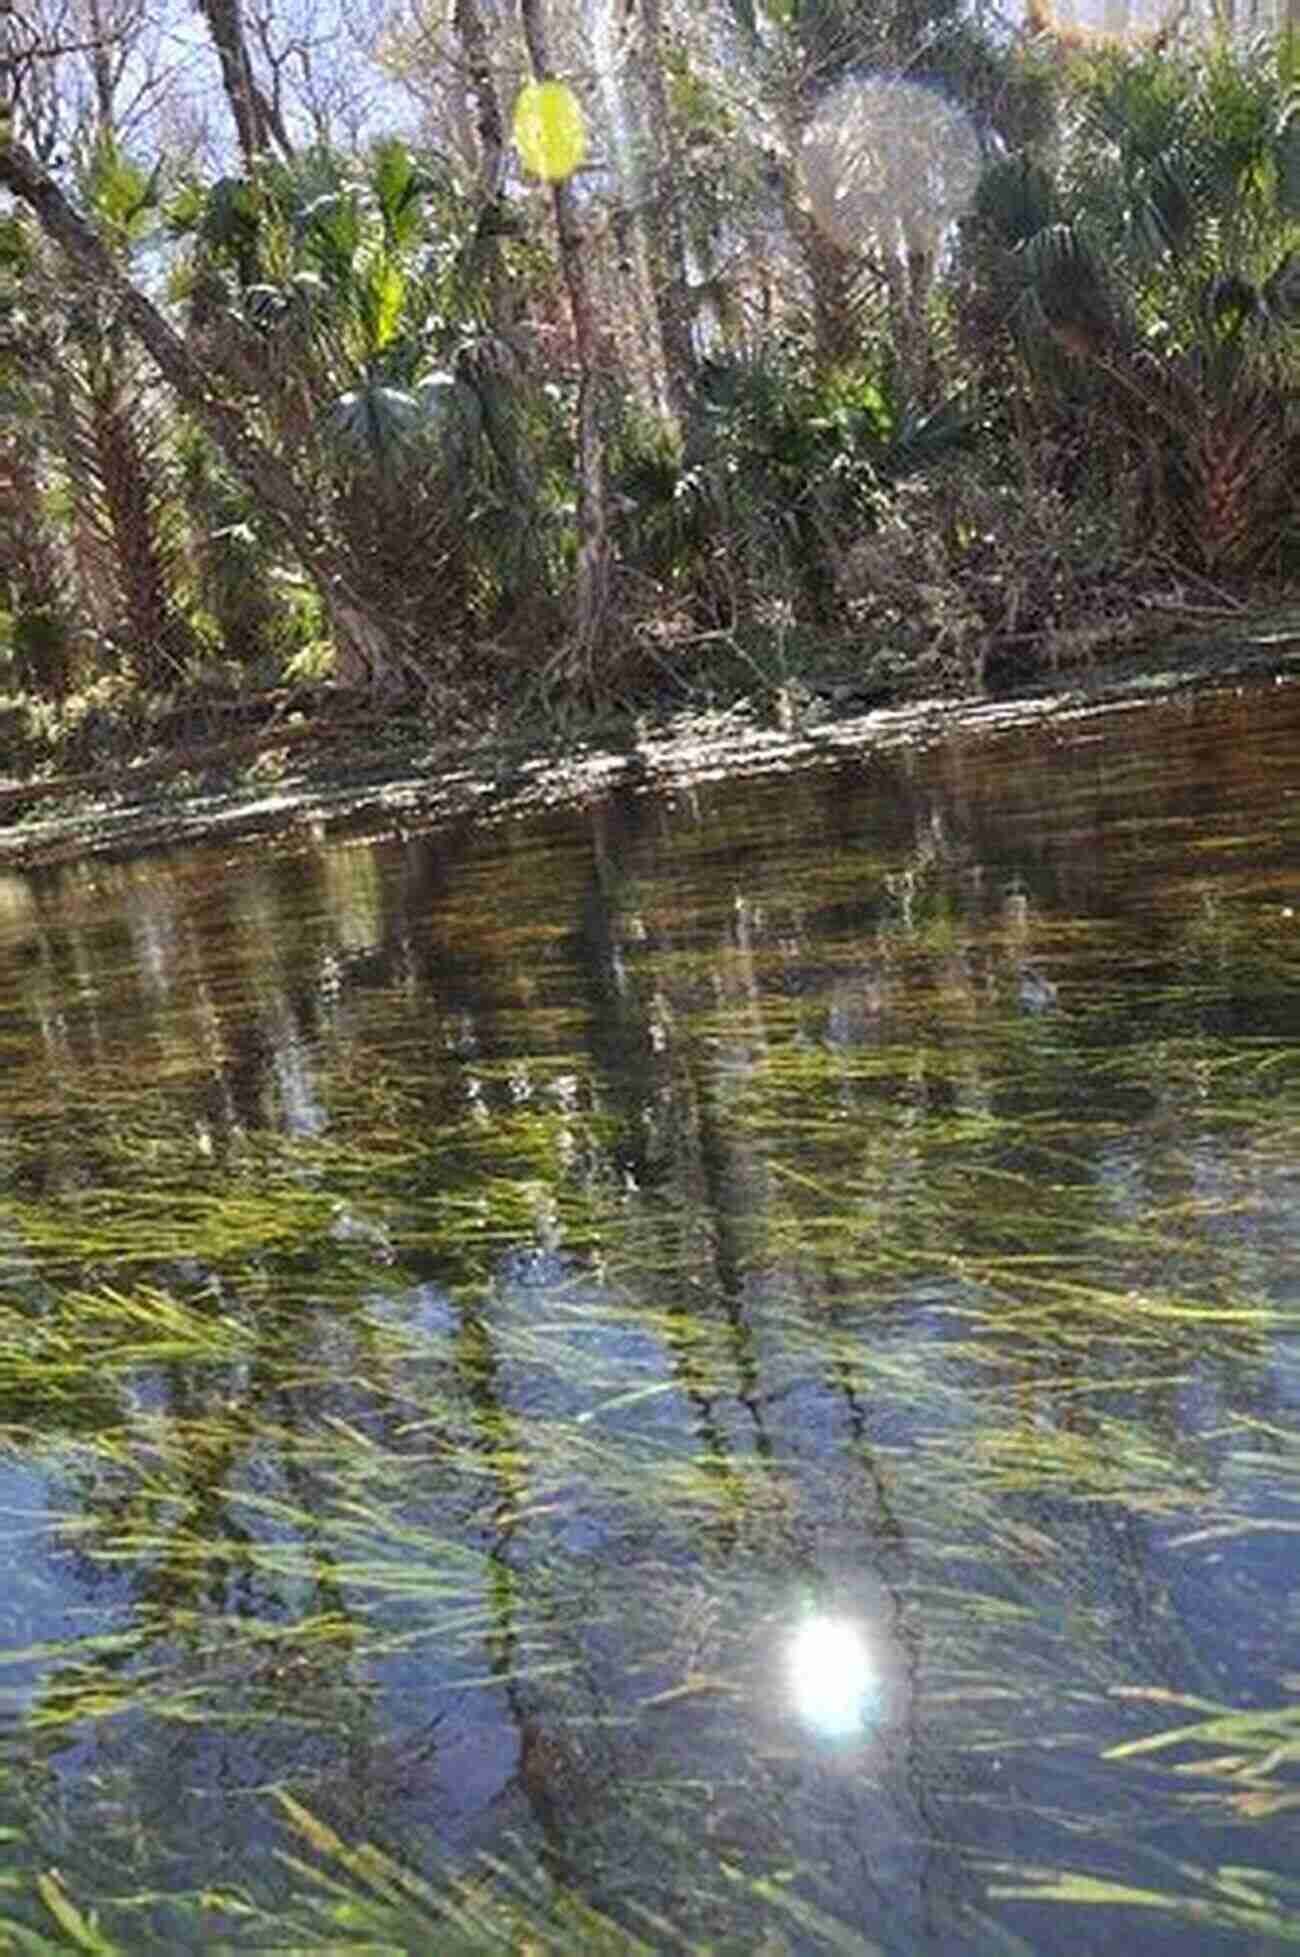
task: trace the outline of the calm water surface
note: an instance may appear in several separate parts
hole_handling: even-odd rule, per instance
[[[0,1821],[0,1949],[467,1951],[1258,1952],[1300,1943],[1300,688],[1112,713],[1056,732],[960,738],[923,753],[415,837],[188,854],[0,879]]]

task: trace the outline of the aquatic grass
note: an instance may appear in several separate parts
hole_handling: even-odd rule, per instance
[[[1207,1492],[1204,1469],[1156,1446],[1148,1430],[1139,1421],[1100,1416],[1091,1421],[1085,1433],[1070,1432],[1056,1422],[1046,1427],[1031,1418],[1012,1426],[995,1426],[990,1420],[958,1444],[970,1486],[987,1476],[1001,1498],[1029,1490],[1042,1494],[1058,1488],[1076,1502],[1119,1501],[1134,1514],[1182,1513]]]
[[[97,988],[24,978],[28,1055],[0,1092],[12,1292],[0,1306],[0,1417],[14,1587],[1,1682],[27,1784],[52,1771],[62,1815],[39,1809],[34,1861],[125,1950],[826,1950],[1064,1948],[1087,1913],[1119,1943],[1137,1917],[1119,1891],[1175,1897],[1172,1925],[1206,1887],[1150,1863],[1150,1842],[1200,1826],[1217,1863],[1267,1861],[1293,1819],[1294,1741],[1281,1619],[1297,1485],[1293,1407],[1271,1384],[1297,1309],[1286,1266],[1298,1084],[1284,1016],[1248,1026],[1245,1006],[1282,1014],[1295,963],[1234,936],[1231,973],[1168,878],[1147,899],[1149,860],[1054,858],[1034,822],[976,861],[959,795],[936,804],[827,856],[777,799],[731,820],[724,797],[668,831],[606,811],[549,855],[477,843],[419,895],[424,844],[253,868],[195,904],[163,865],[131,890],[177,926],[169,992],[138,982],[86,896],[59,956]],[[799,1722],[782,1667],[790,1629],[818,1610],[859,1624],[885,1670],[887,1723],[829,1747]],[[984,1900],[964,1878],[1043,1886],[1043,1871],[1112,1887],[1070,1903]],[[1058,981],[1054,1010],[1021,1009],[1022,954]],[[1244,1880],[1218,1903],[1286,1916],[1288,1903]],[[1002,884],[1032,885],[1023,944],[1009,926]]]
[[[32,1957],[45,1957],[45,1953],[75,1951],[88,1953],[88,1957],[124,1957],[122,1947],[102,1932],[95,1911],[83,1912],[69,1894],[55,1871],[44,1871],[34,1878],[33,1886],[60,1935],[43,1934],[23,1924],[0,1917],[0,1949],[32,1953]]]
[[[0,1770],[0,1935],[0,1952],[13,1953],[15,1957],[67,1957],[70,1952],[90,1953],[90,1957],[128,1957],[125,1948],[106,1933],[94,1908],[83,1908],[56,1867],[42,1867],[34,1840],[40,1824],[22,1775],[8,1762]]]
[[[324,1547],[334,1576],[358,1595],[420,1604],[419,1626],[363,1629],[351,1648],[374,1656],[399,1648],[405,1638],[473,1653],[496,1630],[490,1609],[438,1604],[438,1586],[448,1569],[447,1539],[402,1517],[421,1501],[420,1487],[410,1485],[412,1462],[377,1446],[351,1427],[299,1435],[303,1456],[331,1472],[308,1510],[258,1496],[242,1505],[292,1540],[256,1546],[250,1554],[262,1574],[301,1581],[312,1572],[314,1555]],[[610,1433],[607,1412],[576,1435],[566,1421],[530,1421],[524,1446],[459,1455],[465,1471],[495,1479],[502,1495],[516,1473],[536,1472],[542,1482],[580,1472],[586,1509],[644,1493],[636,1505],[660,1542],[680,1531],[683,1542],[691,1541],[706,1513],[726,1508],[714,1479],[640,1437]],[[980,1626],[991,1638],[984,1672],[965,1665],[951,1698],[961,1713],[966,1745],[1013,1746],[1004,1721],[992,1721],[982,1742],[970,1714],[1001,1699],[1022,1718],[1049,1713],[1053,1700],[1050,1625],[1041,1670],[1032,1688],[1025,1674],[1022,1633],[1039,1615],[1029,1602],[1016,1609],[1006,1599],[984,1598],[967,1585],[951,1593],[945,1635],[952,1649],[970,1655]],[[966,1463],[926,1454],[923,1477],[908,1475],[914,1524],[916,1495],[924,1493],[926,1513],[939,1525],[943,1507],[957,1495],[966,1524],[967,1555],[974,1570],[987,1567],[989,1550],[978,1549],[978,1528],[995,1524],[1006,1489],[1000,1485],[985,1502],[972,1499]],[[208,1679],[188,1688],[143,1675],[134,1691],[134,1709],[170,1721],[248,1717],[236,1708],[225,1715]],[[519,1621],[520,1646],[506,1671],[463,1671],[461,1685],[498,1688],[504,1675],[537,1685],[573,1675],[573,1657],[547,1649],[550,1632],[536,1650],[527,1649],[532,1608]],[[112,1557],[141,1563],[176,1539],[125,1536]],[[752,1512],[754,1492],[771,1479],[771,1470],[749,1470],[731,1485],[738,1512]],[[542,1581],[569,1593],[578,1574],[569,1558],[545,1556]],[[500,1519],[507,1533],[526,1533],[541,1517],[537,1506],[519,1508],[517,1492]],[[1007,1690],[1001,1641],[1008,1633],[1021,1636],[1021,1686]],[[909,1366],[896,1359],[899,1392],[924,1386],[923,1355],[916,1355]],[[156,1434],[177,1462],[193,1456],[195,1434]],[[196,1561],[219,1561],[224,1551],[209,1536],[194,1539],[190,1552]],[[455,1589],[472,1561],[471,1579],[481,1574],[491,1559],[466,1559],[463,1553],[451,1558]],[[81,1718],[113,1709],[74,1692],[71,1700]],[[938,1630],[939,1592],[921,1586],[929,1621]],[[446,1417],[441,1402],[425,1402],[418,1415],[428,1423]],[[937,1533],[929,1554],[941,1560],[953,1541]],[[608,1357],[597,1355],[596,1378],[608,1384]],[[530,1336],[522,1345],[530,1363],[540,1341]],[[644,1565],[628,1579],[643,1586],[648,1573]],[[739,1593],[728,1607],[729,1616],[745,1607]],[[285,1708],[282,1715],[293,1722],[306,1714]],[[564,1314],[554,1322],[559,1332],[569,1330]],[[370,1487],[371,1497],[358,1500],[356,1490]],[[909,1459],[894,1451],[896,1469]],[[608,1606],[596,1618],[609,1622]]]
[[[369,1842],[350,1843],[283,1789],[275,1797],[289,1824],[320,1860],[312,1863],[281,1849],[280,1859],[300,1883],[286,1913],[303,1951],[348,1950],[390,1951],[397,1957],[432,1948],[451,1957],[477,1957],[494,1950],[566,1957],[578,1949],[595,1957],[705,1957],[787,1947],[771,1939],[781,1924],[798,1926],[802,1948],[832,1957],[879,1957],[879,1946],[792,1889],[793,1870],[773,1876],[751,1876],[719,1859],[713,1866],[713,1911],[701,1882],[693,1888],[693,1913],[716,1913],[717,1920],[703,1942],[678,1920],[684,1899],[678,1896],[656,1910],[629,1896],[616,1915],[521,1856],[483,1855],[468,1870],[431,1879]],[[682,1842],[671,1839],[660,1845],[679,1856]]]
[[[10,1205],[10,1220],[45,1275],[73,1273],[92,1263],[110,1264],[118,1269],[179,1259],[218,1265],[327,1239],[334,1212],[328,1195],[287,1183],[270,1190],[221,1188],[209,1194],[190,1187],[184,1193],[145,1185],[78,1193],[64,1209],[18,1203]]]
[[[1242,1709],[1155,1689],[1116,1688],[1118,1695],[1202,1716],[1109,1748],[1102,1757],[1112,1761],[1149,1760],[1161,1755],[1159,1764],[1181,1778],[1222,1783],[1214,1798],[1242,1818],[1260,1817],[1300,1807],[1300,1699],[1281,1706]],[[1165,1757],[1172,1751],[1178,1756],[1173,1762]]]
[[[1192,1925],[1249,1935],[1259,1943],[1300,1946],[1300,1882],[1277,1871],[1230,1864],[1207,1868],[1161,1856],[1158,1869],[1170,1886],[1149,1887],[1082,1870],[995,1864],[987,1892],[991,1899],[1057,1904],[1084,1910],[1106,1909],[1171,1916]]]

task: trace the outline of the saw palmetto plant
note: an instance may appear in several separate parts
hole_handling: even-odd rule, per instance
[[[1300,125],[1275,66],[1222,47],[1175,57],[1108,53],[1084,63],[1060,156],[1052,163],[1024,153],[999,160],[984,176],[966,232],[972,320],[979,335],[1002,332],[1018,354],[1040,416],[1070,418],[1115,465],[1140,473],[1143,521],[1154,520],[1157,542],[1180,560],[1212,573],[1241,572],[1277,560],[1294,526],[1293,471],[1300,399],[1295,252],[1300,243]]]
[[[39,529],[46,505],[42,484],[54,484],[66,513],[70,592],[96,636],[128,655],[137,672],[151,684],[174,684],[193,647],[181,596],[183,569],[170,515],[166,436],[158,391],[126,335],[114,307],[66,272],[30,223],[15,214],[7,221],[0,257],[0,364],[7,391],[3,422],[26,502]],[[83,195],[124,261],[142,244],[157,216],[152,181],[103,138],[78,163]],[[49,599],[34,608],[49,615]],[[31,557],[25,545],[15,563]]]
[[[449,182],[407,145],[391,140],[357,163],[321,148],[265,170],[255,182],[232,178],[185,194],[173,208],[173,225],[190,243],[185,273],[192,338],[253,405],[267,440],[307,478],[351,566],[354,583],[387,616],[408,649],[427,648],[431,636],[491,626],[496,612],[545,580],[536,451],[548,438],[524,389],[518,351],[502,342],[487,319],[489,294],[476,288],[474,241]]]

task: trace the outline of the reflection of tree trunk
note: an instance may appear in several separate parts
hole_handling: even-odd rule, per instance
[[[29,151],[11,140],[0,142],[0,182],[33,210],[44,229],[94,291],[105,296],[154,361],[185,407],[206,429],[266,513],[274,521],[314,581],[336,633],[340,674],[348,683],[395,678],[402,661],[384,620],[366,609],[353,590],[345,557],[324,535],[309,502],[288,470],[249,430],[240,412],[214,394],[206,371],[150,300],[129,281],[100,239]]]
[[[736,1396],[753,1421],[757,1453],[766,1457],[772,1450],[764,1413],[757,1351],[747,1316],[748,1279],[765,1261],[770,1191],[765,1155],[728,1104],[752,1082],[768,1043],[754,955],[752,913],[743,898],[736,899],[735,943],[722,952],[716,982],[731,1027],[699,1078],[697,1099],[700,1166],[704,1184],[703,1199],[712,1229],[716,1279],[730,1329],[730,1345],[736,1377]]]
[[[601,396],[604,384],[599,321],[573,191],[563,179],[551,187],[560,259],[569,299],[579,372],[577,444],[577,494],[578,536],[576,649],[581,671],[589,674],[605,632],[609,609],[612,556]],[[522,21],[534,75],[539,82],[552,77],[541,0],[520,0]]]
[[[566,1834],[560,1807],[560,1789],[569,1753],[538,1713],[530,1708],[515,1666],[519,1649],[518,1608],[521,1587],[508,1553],[529,1494],[521,1429],[499,1394],[499,1366],[492,1332],[479,1313],[468,1308],[462,1315],[456,1347],[456,1367],[473,1411],[487,1472],[496,1485],[495,1539],[488,1552],[491,1628],[487,1638],[490,1669],[500,1682],[507,1711],[519,1743],[514,1782],[524,1793],[541,1833],[544,1863],[554,1880],[568,1884],[574,1873],[564,1854]]]
[[[764,1410],[758,1353],[748,1319],[746,1297],[748,1276],[758,1263],[765,1232],[767,1199],[761,1163],[752,1166],[743,1148],[731,1142],[726,1114],[720,1103],[725,1090],[719,1069],[699,1083],[699,1143],[705,1202],[712,1227],[715,1271],[729,1330],[737,1401],[747,1410],[754,1428],[755,1448],[760,1457],[768,1458],[772,1450]]]

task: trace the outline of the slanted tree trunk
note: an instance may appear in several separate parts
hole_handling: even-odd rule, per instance
[[[577,502],[578,532],[576,656],[589,677],[608,624],[612,559],[605,443],[601,397],[606,380],[599,322],[573,191],[567,181],[556,181],[551,188],[561,266],[569,299],[579,373],[577,421]],[[521,18],[534,76],[539,82],[552,79],[542,0],[520,0]]]
[[[108,297],[120,318],[149,354],[185,409],[202,425],[288,543],[319,591],[334,632],[339,674],[345,684],[392,683],[400,677],[405,663],[385,622],[357,597],[344,552],[324,533],[316,513],[291,473],[251,432],[240,413],[213,391],[208,374],[154,304],[132,284],[88,222],[77,212],[29,150],[0,133],[0,183],[31,208],[46,234],[61,248],[79,276]]]

